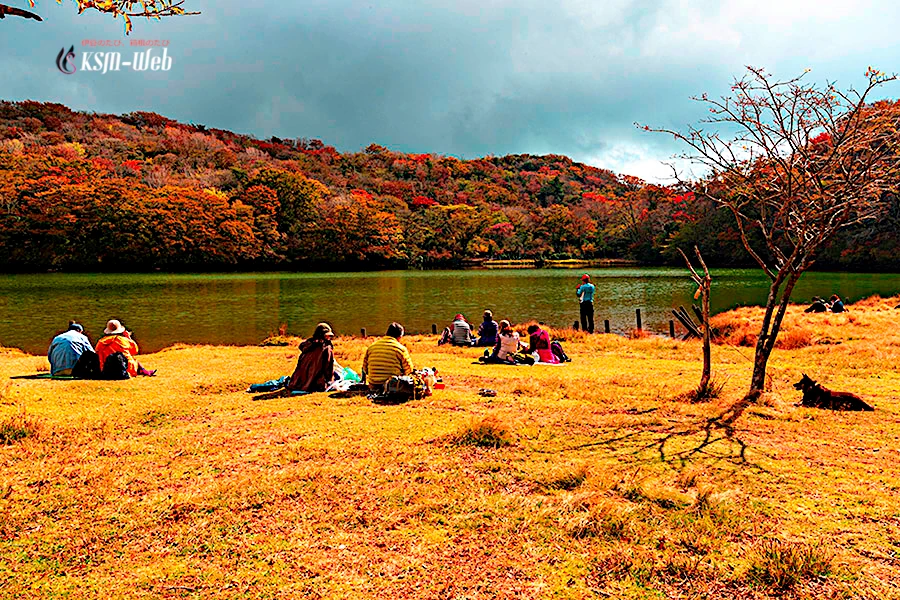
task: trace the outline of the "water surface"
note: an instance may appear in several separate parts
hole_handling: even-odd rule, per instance
[[[356,334],[364,327],[371,334],[382,334],[388,323],[396,319],[413,332],[430,332],[432,322],[443,326],[459,311],[477,323],[484,308],[492,308],[497,319],[540,320],[552,326],[570,325],[579,317],[575,290],[582,272],[569,269],[502,269],[494,270],[357,272],[351,273],[125,274],[49,274],[0,276],[0,346],[17,347],[36,354],[45,353],[49,340],[73,318],[82,323],[94,341],[110,318],[120,318],[133,332],[143,351],[151,352],[175,343],[255,344],[285,323],[289,332],[308,336],[317,322],[328,320],[338,334]],[[609,319],[615,332],[635,327],[635,308],[642,308],[644,328],[667,333],[671,307],[690,304],[695,288],[683,268],[612,268],[590,270],[598,290],[595,300],[597,328],[602,330],[603,319]],[[900,274],[818,273],[805,273],[792,296],[798,301],[837,293],[850,302],[875,294],[886,296],[900,293]],[[738,305],[764,304],[769,280],[759,271],[752,269],[714,269],[712,307],[715,313]]]

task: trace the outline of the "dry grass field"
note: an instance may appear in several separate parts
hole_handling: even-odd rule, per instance
[[[807,315],[793,306],[786,320],[783,342],[770,361],[770,390],[753,406],[739,404],[750,378],[754,323],[761,309],[741,309],[716,317],[715,324],[727,342],[713,347],[714,376],[725,385],[721,397],[697,405],[678,399],[699,381],[701,345],[672,339],[557,332],[574,362],[563,366],[508,367],[474,364],[479,350],[438,347],[431,336],[406,339],[418,366],[436,366],[448,386],[431,397],[397,406],[374,405],[364,397],[337,399],[324,394],[253,401],[247,385],[291,372],[297,347],[172,347],[141,360],[160,375],[121,382],[10,380],[9,376],[47,369],[45,358],[0,349],[0,598],[810,598],[900,598],[900,320],[899,299],[871,299],[852,306],[844,315]],[[790,386],[805,372],[829,388],[856,392],[876,408],[875,412],[834,412],[796,407],[801,395]],[[367,341],[341,337],[335,342],[338,361],[358,370]],[[478,396],[480,387],[498,390],[494,398]]]

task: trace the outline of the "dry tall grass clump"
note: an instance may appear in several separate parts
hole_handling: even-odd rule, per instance
[[[474,420],[470,423],[460,428],[450,439],[455,445],[468,445],[486,448],[501,448],[515,444],[515,436],[508,424],[498,417],[492,415],[483,418]]]
[[[40,425],[38,421],[24,413],[20,413],[0,418],[0,446],[10,445],[30,437],[34,437],[40,430]]]
[[[781,334],[776,341],[775,347],[784,350],[795,350],[807,347],[813,344],[813,334],[811,330],[803,328],[795,328],[786,331]]]
[[[828,576],[833,571],[834,555],[823,543],[811,544],[799,542],[789,542],[777,539],[766,539],[761,541],[752,554],[748,578],[755,583],[773,587],[779,590],[786,590],[800,583]]]
[[[647,339],[655,337],[653,334],[644,329],[631,328],[626,331],[626,337],[631,340],[638,340]]]

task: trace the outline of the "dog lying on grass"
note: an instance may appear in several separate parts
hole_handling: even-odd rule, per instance
[[[873,407],[864,402],[859,396],[848,392],[834,392],[818,384],[804,373],[802,379],[794,384],[794,388],[803,391],[803,395],[800,406],[837,410],[862,411],[874,411]]]

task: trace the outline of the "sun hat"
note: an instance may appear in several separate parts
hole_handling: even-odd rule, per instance
[[[104,331],[104,335],[108,335],[120,334],[125,331],[125,327],[117,320],[113,319],[108,321],[107,325]]]

